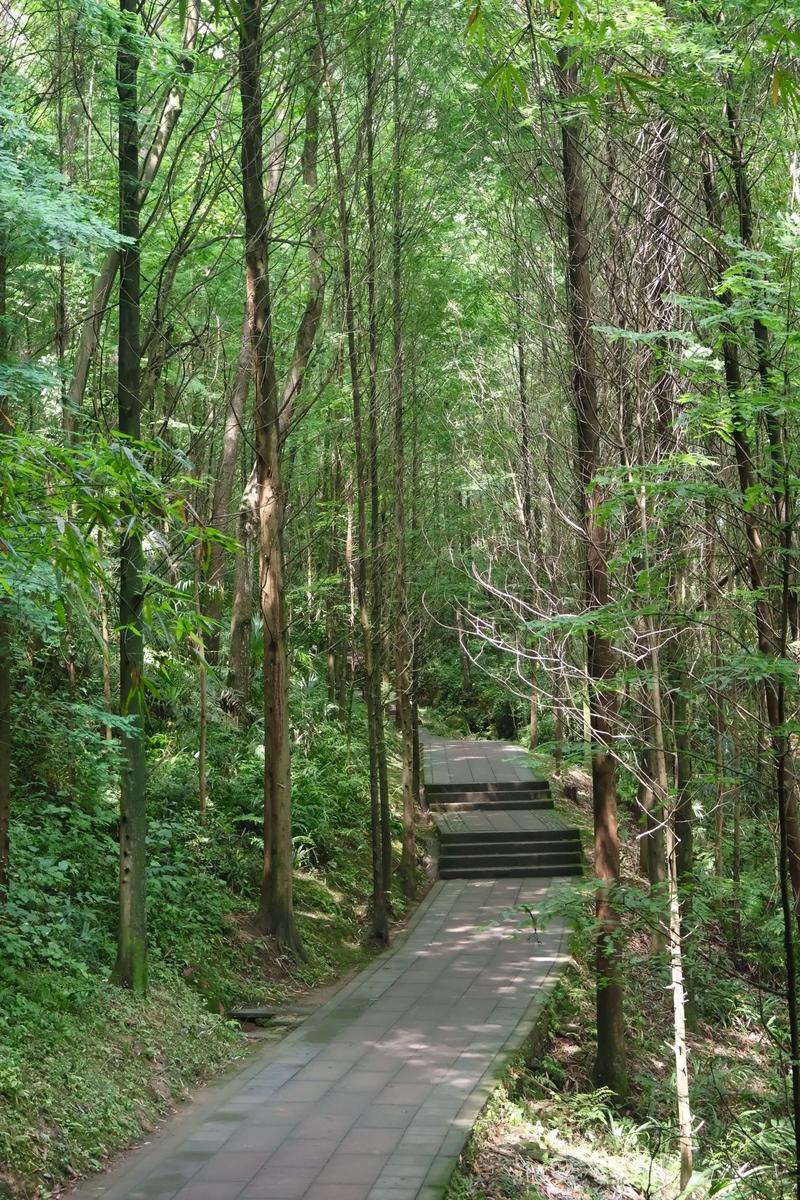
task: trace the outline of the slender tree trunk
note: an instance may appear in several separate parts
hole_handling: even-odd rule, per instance
[[[361,623],[366,678],[364,692],[368,720],[371,842],[373,886],[371,919],[373,936],[384,943],[388,942],[388,919],[385,882],[383,874],[383,852],[377,728],[375,706],[375,638],[372,630],[367,577],[368,531],[367,519],[368,463],[364,445],[361,384],[356,337],[356,320],[350,238],[350,224],[337,111],[326,51],[322,1],[314,0],[314,12],[329,108],[344,290],[344,317],[350,378],[356,462],[356,532],[358,560],[355,576],[355,592]],[[368,105],[372,102],[372,83],[368,87]],[[365,114],[367,129],[371,127],[371,114]]]
[[[316,196],[317,178],[319,92],[321,78],[319,46],[314,42],[310,45],[306,97],[305,130],[302,154],[303,180],[309,196],[309,274],[306,301],[297,329],[288,373],[276,404],[278,449],[279,455],[291,424],[296,402],[300,395],[320,324],[324,305],[325,279],[322,270],[322,229],[319,218],[319,202]],[[235,572],[234,618],[231,629],[231,664],[228,689],[235,700],[248,694],[249,680],[250,639],[252,630],[251,595],[249,588],[249,558],[245,563],[237,553]],[[256,528],[259,490],[258,465],[256,461],[245,487],[239,517],[239,542],[244,555],[248,554],[249,528]],[[269,213],[263,204],[266,224],[263,233],[264,244],[268,247],[271,215],[282,176],[282,163],[285,150],[284,140],[276,135],[270,159],[267,192],[271,203]],[[288,494],[288,471],[282,492]],[[273,358],[270,371],[275,375],[276,366]],[[280,524],[282,537],[283,513]],[[248,663],[247,672],[241,669]]]
[[[392,860],[391,829],[382,691],[383,659],[383,572],[384,562],[380,496],[378,368],[377,263],[378,241],[374,178],[374,154],[376,130],[375,106],[377,82],[377,68],[368,40],[367,103],[364,118],[366,129],[366,157],[365,190],[367,217],[367,323],[368,329],[367,424],[366,471],[369,495],[369,541],[366,592],[372,641],[371,669],[367,684],[371,688],[378,778],[383,902],[388,912],[391,908]]]
[[[251,299],[248,295],[243,323],[241,344],[226,414],[222,447],[215,479],[209,525],[227,535],[230,533],[230,509],[238,455],[252,370]],[[225,564],[227,552],[220,543],[212,541],[203,597],[203,615],[215,623],[206,635],[206,659],[212,667],[218,662],[220,642],[220,625],[223,613]]]
[[[764,536],[757,507],[750,502],[755,486],[752,452],[742,402],[743,385],[735,332],[729,323],[723,333],[722,352],[725,381],[732,408],[732,440],[743,505],[742,517],[748,549],[748,562],[758,649],[767,658],[778,657],[781,633],[776,627],[777,621],[766,596],[767,574]],[[767,676],[763,681],[765,708],[772,743],[774,776],[776,789],[780,778],[781,801],[786,807],[782,816],[787,838],[787,858],[794,899],[795,921],[800,928],[800,823],[794,791],[786,777],[786,764],[781,761],[785,736],[779,712],[779,686],[774,678]],[[703,178],[704,196],[709,222],[720,240],[723,235],[722,213],[716,186],[714,161],[707,143],[703,149]],[[720,242],[717,252],[717,265],[721,277],[728,263]],[[726,290],[720,298],[727,309],[734,303],[730,292]]]
[[[227,707],[240,727],[247,724],[251,685],[251,643],[253,612],[252,574],[254,526],[254,514],[252,505],[243,505],[237,517],[237,547],[235,555],[228,673],[225,702]]]
[[[395,571],[394,590],[397,609],[395,633],[395,659],[401,751],[403,834],[400,873],[405,896],[411,900],[416,894],[416,854],[414,820],[414,739],[412,705],[412,649],[409,626],[406,562],[405,474],[403,304],[402,295],[403,272],[402,139],[403,126],[400,97],[399,20],[395,13],[392,47],[392,116],[394,129],[392,171],[392,356],[391,389],[393,405],[394,496]]]
[[[686,1027],[686,1003],[683,966],[683,928],[678,884],[677,849],[674,827],[675,814],[670,808],[668,795],[669,781],[664,735],[663,702],[659,653],[650,618],[649,623],[652,714],[654,781],[661,795],[660,807],[664,829],[662,848],[666,856],[666,873],[668,901],[667,941],[669,952],[673,1005],[674,1052],[676,1072],[676,1101],[679,1131],[680,1186],[683,1190],[688,1184],[693,1168],[693,1150]],[[657,944],[662,948],[665,940],[660,937]],[[651,844],[650,855],[654,852]]]
[[[146,751],[143,724],[143,550],[139,514],[133,511],[120,545],[120,712],[129,719],[132,729],[123,735],[120,814],[120,906],[117,958],[113,974],[114,981],[142,995],[147,989],[146,896]],[[122,22],[117,59],[117,85],[119,100],[119,232],[130,241],[120,253],[119,343],[118,350],[118,401],[120,434],[135,443],[140,437],[141,404],[140,387],[140,280],[138,154],[139,126],[138,95],[138,7],[135,0],[119,0]]]
[[[205,636],[201,626],[192,640],[192,646],[197,662],[199,700],[198,757],[198,809],[201,824],[205,824],[207,805],[207,754],[208,732],[208,677],[205,641]],[[193,583],[195,610],[198,618],[202,617],[201,607],[202,543],[198,540],[195,553],[194,576]]]
[[[111,674],[111,641],[107,598],[104,584],[100,581],[97,592],[100,621],[103,691],[105,710],[109,715],[114,712]],[[105,725],[105,737],[108,742],[113,741],[113,730],[110,724]],[[98,552],[101,557],[103,553],[103,544],[102,533],[98,531]]]
[[[674,1046],[677,1110],[679,1134],[680,1185],[682,1191],[687,1187],[693,1172],[693,1142],[686,1029],[685,998],[682,953],[682,924],[679,897],[676,842],[670,814],[666,822],[666,844],[668,869],[669,919],[669,951],[673,1006]]]
[[[595,843],[595,872],[601,883],[596,899],[597,1039],[595,1081],[623,1098],[627,1092],[618,916],[614,904],[613,889],[619,880],[616,768],[611,745],[616,717],[613,687],[614,661],[610,638],[592,623],[587,634],[587,655]],[[589,620],[608,603],[608,540],[598,512],[600,494],[593,482],[599,463],[600,426],[593,340],[589,234],[581,144],[582,124],[573,116],[562,122],[562,158],[568,250],[567,292],[570,336],[573,354],[573,394],[576,422],[578,500],[585,540],[585,598]],[[577,82],[576,67],[568,64],[568,51],[560,50],[558,80],[563,102],[569,105]]]
[[[783,926],[787,1010],[790,1036],[796,1194],[800,1198],[800,1024],[798,1018],[797,976],[794,926],[800,923],[800,831],[795,800],[787,775],[789,744],[786,729],[785,686],[783,680],[766,675],[763,683],[765,707],[770,733],[771,755],[779,828],[779,877]],[[758,648],[765,658],[785,658],[789,612],[788,557],[784,555],[781,561],[781,601],[779,614],[771,611],[766,595],[766,574],[764,544],[757,508],[750,501],[754,487],[753,461],[742,399],[742,382],[735,331],[729,323],[724,329],[722,347],[724,375],[732,410],[732,439],[743,504],[743,521],[748,549],[748,561]],[[706,141],[703,148],[703,185],[707,216],[718,237],[717,264],[721,277],[727,264],[722,246],[723,226],[712,153]],[[727,309],[734,303],[728,290],[721,299]]]
[[[245,226],[245,262],[249,293],[253,296],[252,325],[255,401],[256,488],[259,543],[259,588],[264,640],[263,671],[264,747],[264,861],[258,919],[259,928],[275,937],[280,947],[299,957],[303,954],[295,925],[293,905],[293,855],[291,817],[291,779],[288,716],[288,628],[285,607],[283,545],[284,500],[280,466],[280,417],[272,329],[272,305],[269,276],[268,222],[265,202],[261,81],[263,36],[261,0],[244,0],[241,11],[239,57],[242,110],[241,156]]]

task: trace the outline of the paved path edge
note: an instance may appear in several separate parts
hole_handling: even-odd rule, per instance
[[[554,955],[547,975],[535,989],[528,1007],[461,1108],[439,1154],[435,1158],[426,1178],[425,1185],[418,1195],[418,1200],[439,1200],[444,1196],[460,1156],[470,1137],[477,1119],[503,1078],[511,1061],[532,1033],[540,1014],[547,1004],[555,988],[573,959],[566,947],[572,930],[561,921],[558,949]]]

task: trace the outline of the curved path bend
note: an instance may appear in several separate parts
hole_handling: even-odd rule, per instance
[[[313,1016],[198,1105],[198,1111],[160,1139],[126,1157],[117,1170],[95,1178],[72,1195],[78,1200],[103,1197],[107,1200],[433,1200],[443,1195],[460,1152],[510,1053],[519,1047],[531,1029],[537,1010],[567,960],[564,928],[555,924],[532,936],[513,906],[539,906],[552,884],[552,879],[480,879],[447,879],[434,884],[394,949],[378,958]],[[493,772],[512,749],[499,743],[469,743],[470,778],[490,770],[475,756],[483,753]],[[443,739],[425,740],[428,781],[442,774]]]

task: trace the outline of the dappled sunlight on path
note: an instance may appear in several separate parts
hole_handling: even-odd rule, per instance
[[[247,1068],[177,1134],[134,1154],[116,1171],[87,1184],[74,1199],[153,1200],[430,1200],[441,1195],[473,1124],[503,1066],[507,1054],[519,1046],[531,1028],[539,1004],[566,961],[564,929],[557,923],[531,937],[529,916],[515,905],[538,909],[552,886],[549,879],[451,879],[434,884],[397,948],[376,961],[255,1065]],[[494,779],[508,748],[489,755],[480,769],[481,743],[471,743],[472,753],[458,764]],[[512,778],[523,779],[527,768],[519,762]]]

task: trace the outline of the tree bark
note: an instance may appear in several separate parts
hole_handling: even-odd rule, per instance
[[[392,47],[392,114],[394,129],[392,171],[392,348],[391,389],[393,409],[395,575],[394,584],[396,609],[395,650],[396,685],[401,748],[403,834],[400,873],[404,895],[412,900],[416,893],[416,860],[414,795],[414,738],[412,704],[412,663],[413,649],[409,631],[408,592],[406,559],[404,400],[403,289],[402,118],[400,93],[399,20],[395,13]]]
[[[247,296],[240,349],[226,414],[222,447],[215,479],[209,524],[227,536],[230,532],[230,508],[239,449],[252,370],[251,297]],[[206,659],[212,668],[218,662],[220,643],[220,626],[223,613],[226,548],[218,542],[212,542],[203,593],[203,615],[214,623],[206,636]]]
[[[241,157],[245,227],[245,260],[248,289],[253,298],[252,331],[255,395],[256,487],[259,543],[259,588],[264,640],[263,675],[264,742],[264,860],[257,922],[262,931],[274,935],[280,947],[298,956],[303,955],[294,920],[292,863],[291,788],[288,715],[288,629],[285,608],[283,544],[284,497],[281,483],[279,409],[272,326],[272,303],[269,275],[268,224],[264,188],[263,124],[261,86],[262,50],[262,0],[244,0],[241,11],[239,58],[242,111]]]
[[[371,927],[373,936],[384,943],[388,942],[388,918],[384,872],[376,706],[375,638],[372,626],[368,589],[367,558],[369,550],[367,514],[368,482],[368,462],[363,436],[362,391],[356,337],[356,319],[350,237],[350,224],[337,111],[327,57],[321,0],[314,0],[314,10],[329,109],[344,289],[344,318],[350,379],[356,464],[356,535],[358,558],[355,574],[355,589],[362,633],[365,677],[364,694],[368,721],[372,879]],[[365,114],[367,129],[371,127],[371,115]],[[372,100],[371,83],[368,87],[368,105]]]
[[[147,989],[146,888],[146,751],[143,723],[143,554],[140,515],[133,509],[120,544],[120,712],[130,720],[132,730],[123,734],[120,812],[120,903],[117,957],[112,980],[142,995]],[[140,255],[139,238],[140,190],[137,180],[139,145],[137,0],[119,0],[122,22],[117,57],[117,87],[119,99],[119,229],[129,242],[120,253],[118,383],[119,434],[135,444],[140,438],[141,403],[140,386]]]
[[[607,536],[598,512],[600,495],[593,482],[599,462],[600,424],[598,406],[589,256],[590,244],[581,146],[582,124],[572,115],[562,118],[562,160],[568,252],[567,287],[569,330],[573,356],[572,390],[576,422],[578,501],[585,543],[585,602],[591,623],[587,635],[587,670],[593,794],[595,872],[601,883],[596,899],[597,1051],[594,1074],[597,1086],[606,1086],[622,1098],[628,1093],[623,1024],[623,995],[620,971],[619,918],[613,903],[613,890],[619,879],[616,771],[612,743],[616,713],[613,688],[614,658],[610,639],[596,624],[596,616],[608,602]],[[569,106],[578,78],[567,51],[560,49],[558,80],[563,103]]]
[[[305,130],[302,155],[303,177],[309,196],[309,279],[305,306],[297,329],[290,365],[281,393],[278,410],[279,452],[290,428],[296,403],[299,398],[320,325],[324,306],[325,278],[322,268],[323,234],[316,191],[317,181],[319,94],[321,75],[319,47],[315,41],[309,48],[309,70],[306,97]],[[247,556],[246,535],[257,489],[257,463],[253,467],[244,490],[239,519],[241,554],[236,552],[234,611],[241,614],[231,628],[231,668],[229,676],[229,689],[236,698],[243,694],[239,685],[247,682],[234,664],[249,663],[252,619],[247,619],[246,566],[240,555]],[[276,139],[269,175],[268,194],[274,199],[281,178],[279,163],[283,143]]]
[[[722,347],[724,377],[732,411],[732,439],[741,495],[743,499],[742,517],[748,550],[748,567],[753,597],[753,610],[759,651],[767,658],[779,657],[781,640],[775,612],[771,610],[766,591],[767,579],[765,544],[758,508],[750,502],[755,486],[753,460],[745,416],[742,410],[742,378],[735,332],[728,322],[723,330]],[[772,676],[765,676],[763,683],[765,706],[770,733],[775,786],[785,810],[781,816],[787,839],[787,862],[792,886],[795,921],[800,929],[800,825],[795,794],[786,773],[789,748],[780,711],[780,686]],[[721,242],[723,235],[722,213],[716,185],[714,160],[708,144],[704,142],[702,154],[704,199],[709,222],[717,235],[717,267],[721,277],[728,266]],[[734,300],[727,289],[720,297],[724,306],[730,308]]]
[[[369,544],[367,561],[367,600],[372,641],[371,674],[367,685],[371,687],[378,778],[381,852],[381,875],[386,912],[391,908],[392,860],[391,828],[382,688],[384,655],[383,638],[383,585],[384,551],[380,503],[378,364],[377,270],[378,240],[374,177],[374,157],[376,130],[375,106],[377,85],[377,65],[368,39],[367,101],[364,116],[366,131],[366,157],[365,190],[367,217],[367,249],[366,260],[368,348],[367,377],[367,425],[366,470],[369,498]]]

